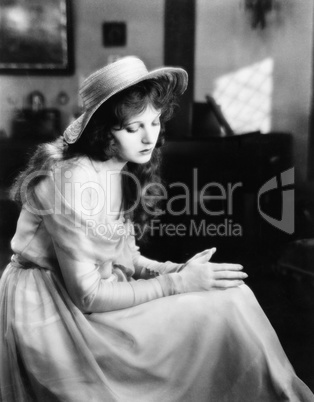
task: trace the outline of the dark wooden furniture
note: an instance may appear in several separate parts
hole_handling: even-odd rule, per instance
[[[167,259],[184,261],[196,252],[215,246],[220,250],[223,260],[229,256],[232,261],[244,258],[246,254],[273,248],[280,242],[289,241],[290,237],[272,226],[260,216],[257,206],[258,191],[264,183],[285,170],[293,167],[292,135],[284,133],[275,133],[263,134],[253,133],[224,137],[210,137],[198,139],[173,140],[166,143],[163,149],[163,158],[162,173],[167,186],[168,197],[173,199],[172,208],[176,213],[185,209],[186,213],[175,215],[164,206],[166,213],[160,217],[160,225],[172,225],[177,228],[182,224],[186,229],[186,233],[181,235],[167,235],[164,230],[153,229],[150,236],[151,242],[143,247],[154,258],[162,257]],[[281,208],[281,193],[274,191],[262,202],[263,210],[280,220]],[[204,194],[217,195],[216,199],[204,199],[204,208],[200,208],[200,194],[207,184],[207,189]],[[240,224],[242,231],[242,236],[235,236],[230,229],[235,228],[235,224]],[[186,187],[189,199],[189,208],[186,207],[185,191],[182,185],[171,185],[176,182],[183,183]],[[202,226],[212,225],[214,229],[205,234]],[[215,233],[214,227],[220,226],[220,233]],[[194,231],[190,231],[191,225],[194,225]],[[221,225],[227,225],[226,231]],[[193,208],[196,203],[199,208]]]

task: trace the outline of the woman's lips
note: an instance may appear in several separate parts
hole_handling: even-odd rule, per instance
[[[152,152],[153,148],[148,148],[150,149],[146,149],[139,152],[142,154],[147,154]]]

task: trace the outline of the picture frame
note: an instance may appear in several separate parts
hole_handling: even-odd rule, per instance
[[[71,4],[71,0],[0,0],[0,74],[23,75],[69,75],[73,74],[74,68]]]

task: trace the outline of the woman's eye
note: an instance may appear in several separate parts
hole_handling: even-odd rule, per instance
[[[127,127],[126,130],[128,133],[136,133],[138,130],[138,128],[133,128]]]
[[[159,126],[160,124],[160,120],[156,121],[155,121],[151,124],[154,126]]]

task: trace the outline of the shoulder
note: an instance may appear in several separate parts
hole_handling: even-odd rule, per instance
[[[62,191],[64,191],[64,187],[66,184],[70,185],[82,186],[88,183],[93,183],[98,182],[98,175],[94,168],[92,163],[88,157],[77,157],[66,160],[60,161],[53,167],[49,173],[50,178],[54,183],[54,185]]]
[[[42,180],[36,185],[35,192],[37,194],[43,194],[47,195],[58,190],[63,193],[75,186],[79,186],[80,187],[88,183],[95,181],[97,177],[91,163],[87,157],[78,157],[66,160],[58,161],[55,165],[45,172],[41,172]]]
[[[66,208],[88,211],[91,208],[92,194],[96,186],[98,191],[97,174],[94,169],[88,158],[82,157],[57,162],[54,167],[47,172],[45,176],[35,188],[35,195],[41,204],[51,204],[66,205]]]

